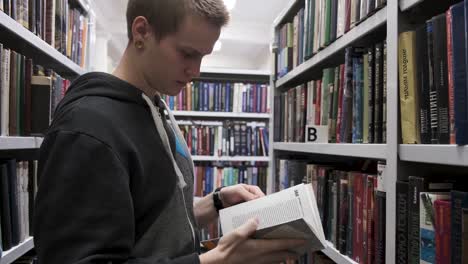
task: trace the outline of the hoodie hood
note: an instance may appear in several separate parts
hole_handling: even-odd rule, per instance
[[[90,96],[101,96],[142,105],[146,105],[146,103],[142,97],[142,91],[133,85],[110,74],[102,72],[91,72],[80,76],[74,81],[67,91],[67,96],[60,102],[55,111],[57,113],[61,111],[61,109],[70,104],[83,97]]]

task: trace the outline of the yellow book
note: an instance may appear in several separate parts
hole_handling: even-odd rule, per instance
[[[191,83],[187,83],[185,89],[186,87],[186,99],[185,97],[186,103],[186,108],[185,110],[191,111],[192,109],[192,102],[191,104],[192,98],[192,83],[190,82]]]
[[[403,144],[420,144],[419,110],[419,105],[417,85],[417,69],[415,53],[416,54],[416,31],[408,31],[400,34],[399,37],[399,73],[400,95],[400,112],[401,118],[402,138]]]

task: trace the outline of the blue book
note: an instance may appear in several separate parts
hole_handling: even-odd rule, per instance
[[[466,20],[465,11],[465,5],[468,5],[466,1],[465,1],[451,7],[450,10],[452,17],[451,29],[452,33],[452,69],[454,88],[454,98],[455,118],[456,144],[461,145],[468,144],[468,115],[467,104],[468,96],[466,76],[467,72],[466,62],[465,58],[468,59],[466,49],[468,46],[466,40],[465,24]]]
[[[224,99],[225,99],[225,111],[228,112],[232,112],[232,104],[230,103],[231,99],[231,83],[227,82],[225,86],[226,91],[225,94],[226,95]]]
[[[203,111],[209,111],[209,94],[210,84],[208,83],[203,83]]]
[[[353,124],[352,128],[353,134],[352,143],[363,143],[363,123],[362,125],[363,119],[363,57],[354,57],[353,60],[353,69],[354,73],[353,78],[353,90],[354,88],[353,95]]]
[[[260,84],[256,84],[255,86],[256,92],[256,108],[255,112],[257,113],[261,113],[262,98],[262,94],[263,90],[261,85]]]

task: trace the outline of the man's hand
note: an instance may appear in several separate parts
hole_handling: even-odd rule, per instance
[[[250,263],[263,264],[279,263],[287,259],[296,259],[298,256],[290,250],[303,246],[306,241],[302,240],[286,239],[282,240],[276,239],[254,239],[250,238],[257,228],[258,223],[255,219],[251,219],[243,225],[232,232],[222,237],[219,242],[217,247],[210,251],[200,256],[200,260],[201,264],[215,264],[219,263],[228,264],[241,264]]]
[[[265,196],[258,186],[249,185],[245,184],[239,184],[222,188],[220,192],[221,196],[221,200],[225,208],[234,205],[247,201],[253,200],[261,197]]]

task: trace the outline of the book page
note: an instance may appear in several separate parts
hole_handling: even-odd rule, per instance
[[[302,218],[304,214],[298,195],[294,193],[294,188],[290,188],[283,191],[251,201],[240,204],[220,211],[220,220],[223,233],[226,234],[232,231],[252,218],[257,217],[259,221],[259,225],[258,229],[261,229]]]

